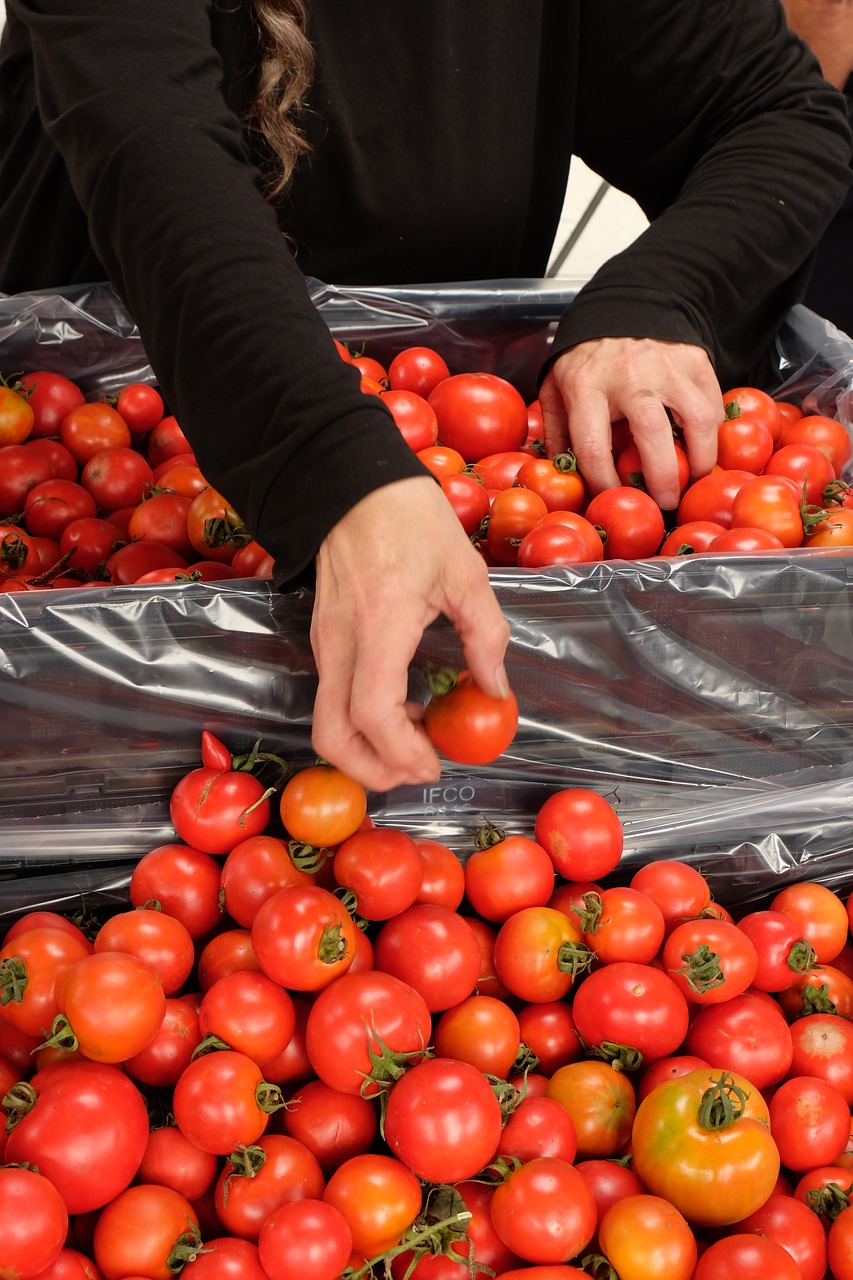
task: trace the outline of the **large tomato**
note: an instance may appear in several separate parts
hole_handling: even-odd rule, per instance
[[[694,1226],[722,1226],[734,1223],[763,1204],[774,1189],[780,1168],[780,1154],[770,1133],[767,1108],[757,1090],[741,1076],[702,1069],[658,1085],[638,1106],[632,1133],[633,1167],[651,1193],[670,1201]],[[709,1170],[713,1172],[713,1181],[709,1183]]]
[[[216,1155],[228,1155],[239,1145],[247,1146],[257,1141],[266,1129],[270,1114],[281,1102],[279,1091],[265,1082],[259,1066],[244,1054],[230,1050],[217,1050],[193,1059],[176,1083],[173,1095],[173,1111],[177,1125],[188,1139],[203,1150]]]
[[[648,558],[657,552],[664,538],[665,526],[663,515],[656,502],[644,490],[624,485],[605,490],[590,500],[584,513],[586,520],[603,531],[605,560]]]
[[[793,1196],[773,1193],[759,1209],[735,1225],[735,1231],[739,1233],[754,1233],[775,1241],[789,1252],[800,1269],[802,1280],[824,1280],[827,1266],[827,1241],[826,1232],[818,1215]]]
[[[57,989],[58,1010],[66,1018],[83,1054],[89,1059],[106,1063],[119,1063],[140,1052],[146,1047],[162,1024],[166,1009],[165,996],[158,976],[150,966],[135,956],[119,952],[106,951],[86,956],[70,968],[60,979]]]
[[[421,1209],[422,1195],[419,1180],[403,1163],[388,1155],[368,1153],[348,1160],[333,1173],[323,1193],[323,1201],[339,1210],[347,1222],[352,1233],[352,1262],[358,1266],[366,1259],[373,1259],[398,1243]]]
[[[345,906],[332,892],[313,883],[278,890],[258,908],[251,929],[252,949],[263,971],[274,982],[297,991],[319,991],[350,967],[355,955],[357,927]]]
[[[492,762],[510,746],[518,725],[518,704],[511,690],[504,699],[488,695],[471,679],[469,672],[463,671],[450,683],[439,686],[427,705],[424,717],[424,726],[434,746],[447,758],[463,764],[481,765]]]
[[[704,1060],[713,1068],[724,1070],[735,1065],[757,1089],[761,1090],[782,1080],[791,1067],[793,1051],[791,1030],[779,1006],[761,993],[745,992],[726,1001],[701,1008],[692,1020],[684,1042],[686,1051]]]
[[[790,1170],[801,1172],[823,1165],[830,1166],[845,1149],[850,1132],[850,1108],[840,1091],[828,1081],[818,1077],[791,1076],[775,1090],[769,1104],[769,1116],[774,1138],[783,1164]]]
[[[467,461],[474,462],[492,453],[519,449],[527,437],[527,408],[523,397],[509,382],[491,373],[459,373],[446,378],[437,384],[429,395],[428,401],[435,413],[438,423],[438,439],[441,444],[457,449]]]
[[[348,1222],[339,1209],[321,1200],[303,1200],[282,1205],[271,1214],[263,1225],[258,1243],[260,1269],[266,1280],[291,1280],[295,1277],[311,1276],[313,1280],[337,1280],[344,1270],[353,1252],[353,1234]],[[244,1280],[244,1272],[239,1272],[239,1280]]]
[[[565,996],[572,987],[577,977],[587,969],[592,958],[579,930],[564,913],[547,906],[529,906],[515,911],[502,923],[495,940],[493,959],[498,978],[513,995],[527,1002],[552,1002]]]
[[[412,1066],[393,1086],[387,1100],[384,1128],[386,1141],[392,1153],[420,1178],[427,1182],[450,1183],[474,1177],[487,1166],[495,1154],[501,1137],[502,1117],[500,1105],[489,1083],[481,1071],[467,1063],[445,1058],[433,1058]]]
[[[697,1259],[697,1243],[691,1227],[675,1206],[662,1197],[641,1193],[618,1199],[604,1214],[599,1225],[598,1234],[600,1249],[621,1280],[691,1280]]]
[[[590,1050],[608,1061],[622,1062],[627,1053],[628,1061],[622,1065],[636,1066],[636,1053],[645,1064],[673,1054],[685,1038],[689,1020],[688,1005],[684,996],[668,975],[653,966],[634,962],[616,962],[595,970],[580,983],[574,997],[573,1014],[578,1033]]]
[[[392,827],[372,827],[357,831],[340,845],[332,861],[332,871],[336,885],[354,894],[358,914],[368,920],[386,920],[410,907],[417,897],[423,874],[422,858],[414,839],[403,830]]]
[[[189,846],[210,854],[227,854],[235,845],[252,836],[263,833],[269,821],[270,804],[267,790],[256,776],[242,767],[212,768],[202,765],[183,776],[173,790],[170,801],[170,818],[177,834]]]
[[[555,875],[553,864],[541,844],[524,836],[507,835],[500,829],[488,824],[478,836],[478,848],[464,863],[466,895],[473,909],[488,921],[502,923],[518,910],[533,906],[545,906],[553,891]]]

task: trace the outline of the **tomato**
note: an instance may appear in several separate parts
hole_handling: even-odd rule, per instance
[[[249,971],[260,972],[261,968],[253,949],[250,929],[226,929],[213,935],[202,947],[198,959],[196,975],[200,992],[205,992],[221,977],[237,971]]]
[[[657,555],[665,557],[689,555],[706,551],[715,538],[726,531],[722,525],[710,520],[693,520],[678,525],[664,539]]]
[[[815,964],[816,956],[811,945],[803,936],[798,924],[793,918],[778,910],[763,910],[749,913],[738,921],[738,926],[752,941],[758,956],[758,968],[751,984],[763,991],[778,992],[794,985],[800,975]]]
[[[143,382],[131,382],[122,387],[116,401],[116,410],[126,423],[133,436],[141,436],[153,429],[163,419],[164,407],[163,400],[156,387]]]
[[[440,478],[441,488],[454,510],[466,534],[470,537],[478,533],[490,510],[489,495],[482,483],[471,474],[450,474]]]
[[[518,1012],[518,1022],[522,1042],[537,1059],[539,1068],[546,1076],[550,1076],[560,1067],[583,1057],[583,1047],[576,1029],[570,1005],[562,1001],[552,1001],[524,1005]]]
[[[69,1214],[78,1214],[101,1208],[128,1186],[138,1171],[148,1140],[148,1115],[145,1101],[134,1083],[117,1067],[80,1061],[64,1064],[38,1073],[38,1094],[31,1109],[16,1123],[7,1140],[5,1162],[32,1165],[50,1180],[62,1197]]]
[[[252,949],[265,975],[274,982],[297,991],[320,991],[348,969],[354,957],[357,928],[348,910],[334,894],[318,885],[306,884],[278,890],[259,907],[251,927]]]
[[[431,1017],[423,997],[406,983],[380,970],[344,974],[319,993],[312,1005],[306,1027],[306,1049],[316,1075],[334,1089],[373,1098],[398,1072],[399,1066],[418,1061],[426,1053],[431,1037]]]
[[[596,1204],[597,1222],[599,1226],[604,1215],[610,1207],[626,1197],[643,1194],[645,1189],[640,1179],[627,1163],[614,1159],[592,1159],[579,1162],[575,1166],[591,1190]]]
[[[840,1092],[849,1106],[853,1106],[853,1024],[847,1018],[834,1014],[816,1014],[796,1020],[791,1026],[792,1048],[791,1075],[819,1077],[831,1084]]]
[[[37,370],[21,375],[22,392],[33,415],[30,436],[34,438],[57,436],[62,421],[71,411],[84,403],[84,396],[77,384],[63,375],[44,370]]]
[[[663,965],[690,1002],[702,1004],[719,1003],[743,992],[751,983],[758,966],[757,952],[751,940],[734,925],[726,921],[702,918],[683,922],[671,932],[664,945],[662,953]]]
[[[659,1196],[640,1193],[621,1198],[606,1211],[600,1222],[598,1235],[601,1251],[622,1280],[685,1280],[692,1280],[697,1259],[697,1244],[690,1226],[675,1206]]]
[[[151,467],[157,467],[168,458],[192,452],[191,446],[182,429],[173,415],[168,415],[155,425],[146,441],[146,451]]]
[[[644,894],[656,902],[663,915],[667,935],[678,924],[687,919],[701,915],[710,904],[711,894],[708,881],[698,870],[689,864],[675,859],[660,859],[649,862],[638,868],[630,880],[630,887]]]
[[[723,532],[709,544],[706,554],[714,554],[753,553],[757,552],[783,550],[785,545],[777,535],[765,529],[737,526]]]
[[[614,452],[616,470],[622,485],[647,491],[639,448],[631,439],[627,444]],[[679,495],[683,492],[690,480],[690,464],[684,449],[676,443],[674,449],[678,469],[679,487]]]
[[[727,1236],[709,1246],[700,1259],[693,1274],[693,1280],[728,1280],[735,1274],[742,1280],[764,1280],[768,1276],[773,1276],[773,1280],[801,1280],[802,1273],[791,1255],[782,1245],[767,1237],[756,1233],[740,1233]]]
[[[204,1038],[213,1037],[261,1064],[278,1057],[286,1047],[295,1029],[295,1013],[291,997],[285,989],[264,974],[243,970],[222,976],[207,989],[199,1008],[199,1026]]]
[[[767,1110],[757,1091],[741,1076],[730,1073],[718,1075],[712,1070],[700,1070],[658,1085],[639,1104],[632,1130],[633,1167],[650,1192],[668,1200],[695,1226],[729,1226],[762,1205],[774,1189],[779,1171],[780,1157],[767,1123]]]
[[[356,832],[363,821],[367,810],[366,794],[362,785],[333,766],[318,764],[298,771],[285,785],[280,798],[280,816],[285,827],[293,838],[307,845],[318,847],[338,845]]]
[[[255,1145],[232,1153],[219,1174],[215,1191],[216,1215],[229,1234],[257,1242],[266,1219],[283,1204],[321,1198],[325,1185],[325,1180],[316,1158],[299,1140],[286,1135],[270,1134],[261,1137]]]
[[[791,1031],[779,1006],[757,994],[747,992],[723,1002],[701,1008],[692,1020],[684,1042],[686,1051],[703,1059],[713,1068],[724,1070],[735,1066],[760,1091],[782,1080],[791,1067],[793,1048]]]
[[[603,545],[595,528],[581,516],[577,516],[578,522],[587,526],[587,532],[564,523],[548,523],[547,517],[522,538],[518,548],[518,566],[531,569],[559,565],[570,565],[600,561],[603,557]]]
[[[528,1162],[513,1170],[495,1190],[491,1212],[496,1231],[505,1244],[523,1260],[543,1264],[564,1262],[577,1256],[591,1240],[596,1228],[596,1206],[591,1190],[577,1169],[565,1161],[542,1157]]]
[[[174,1274],[175,1256],[179,1262],[193,1259],[201,1250],[198,1218],[192,1206],[183,1196],[169,1188],[145,1184],[130,1187],[112,1200],[101,1212],[94,1230],[94,1258],[105,1280],[122,1280],[126,1277],[144,1276],[151,1280],[169,1280]]]
[[[120,951],[138,956],[152,968],[159,978],[165,994],[170,995],[182,987],[192,970],[195,960],[193,940],[185,925],[176,918],[156,909],[136,908],[133,910],[119,913],[109,919],[101,926],[94,943],[94,951]]]
[[[726,470],[742,470],[758,474],[764,471],[773,453],[775,442],[771,429],[762,418],[743,415],[725,419],[718,429],[717,465]]]
[[[133,585],[155,570],[169,570],[167,581],[174,581],[187,567],[183,559],[172,547],[152,541],[146,540],[127,544],[119,547],[106,561],[105,572],[108,581],[120,585]]]
[[[78,469],[76,461],[70,451],[56,438],[41,438],[29,439],[23,446],[28,453],[47,462],[50,468],[50,477],[75,481],[78,477]]]
[[[520,470],[530,459],[530,455],[519,449],[501,451],[487,455],[465,468],[466,472],[477,478],[492,495],[498,491],[513,487],[516,483],[517,476]]]
[[[291,998],[294,1006],[295,1022],[294,1032],[288,1044],[278,1057],[265,1063],[263,1069],[267,1080],[284,1088],[291,1089],[314,1077],[313,1067],[307,1055],[306,1038],[307,1021],[311,1006],[308,998],[293,994]]]
[[[802,499],[801,486],[786,476],[762,475],[749,480],[737,491],[732,508],[732,525],[760,529],[776,535],[786,548],[801,546],[805,535],[801,505]]]
[[[478,940],[465,919],[450,908],[435,904],[415,903],[390,917],[376,935],[374,961],[376,969],[391,973],[422,994],[431,1013],[449,1009],[471,994],[476,985],[480,967],[480,950]]]
[[[465,889],[468,900],[474,910],[487,921],[502,923],[517,911],[528,907],[543,906],[548,902],[554,887],[554,867],[544,848],[536,841],[524,836],[508,836],[498,828],[487,824],[478,840],[478,847],[464,863]]]
[[[320,1079],[306,1081],[289,1100],[286,1107],[281,1113],[284,1130],[288,1135],[299,1140],[315,1157],[325,1178],[346,1160],[371,1150],[378,1128],[377,1112],[371,1100],[334,1089]]]
[[[426,706],[424,717],[424,727],[436,749],[449,759],[463,764],[478,765],[490,763],[507,750],[514,738],[518,724],[518,706],[514,695],[509,690],[505,699],[485,694],[472,679],[468,671],[462,670],[448,689],[443,681]]]
[[[84,517],[95,517],[97,513],[96,501],[86,488],[74,481],[53,478],[35,485],[29,491],[24,502],[24,520],[27,530],[34,535],[59,539],[65,526],[74,520]]]
[[[313,1280],[336,1280],[344,1270],[353,1252],[353,1233],[344,1215],[333,1205],[320,1200],[307,1199],[282,1205],[271,1214],[263,1225],[258,1242],[259,1257],[264,1276],[272,1280],[290,1280],[298,1276],[311,1276]]]
[[[230,563],[238,549],[252,540],[241,518],[226,498],[212,487],[208,486],[196,495],[191,504],[187,516],[187,528],[189,540],[200,556],[206,559]]]
[[[744,386],[730,389],[724,393],[723,398],[727,417],[735,417],[744,415],[764,421],[770,431],[775,443],[779,441],[785,420],[778,405],[770,395],[758,388],[750,386]]]
[[[72,568],[78,568],[95,577],[101,576],[105,571],[106,562],[120,544],[116,528],[109,521],[96,517],[88,517],[71,521],[62,531],[59,542],[59,551],[64,556],[70,554],[70,564]]]
[[[186,1280],[269,1280],[273,1270],[268,1271],[262,1267],[258,1246],[252,1242],[232,1237],[205,1238],[204,1250],[192,1261],[186,1264],[182,1273]]]
[[[840,1213],[830,1228],[827,1244],[827,1259],[829,1266],[829,1273],[837,1280],[850,1280],[853,1275],[853,1266],[850,1261],[853,1257],[853,1213],[848,1209]]]
[[[60,1194],[48,1179],[35,1170],[0,1166],[0,1277],[4,1280],[28,1280],[43,1271],[56,1260],[65,1242],[68,1229],[68,1213]]]
[[[280,1102],[279,1091],[265,1082],[258,1064],[241,1052],[225,1049],[207,1053],[193,1059],[176,1083],[173,1094],[173,1112],[177,1125],[188,1139],[203,1150],[218,1155],[227,1155],[239,1145],[247,1146],[257,1141],[266,1129],[270,1113]]]
[[[744,483],[754,478],[752,472],[734,469],[715,471],[693,482],[683,495],[677,511],[678,524],[699,520],[716,522],[726,528],[731,528],[733,505],[735,497]]]
[[[643,964],[650,962],[657,953],[664,938],[665,926],[663,914],[655,901],[640,891],[628,886],[616,886],[585,895],[581,919],[585,942],[600,963],[605,964],[628,960]]]
[[[820,521],[814,528],[814,532],[806,537],[804,545],[821,547],[825,546],[846,548],[853,545],[853,510],[843,507],[828,507],[826,518]]]
[[[516,477],[516,483],[535,492],[544,500],[548,511],[565,510],[579,513],[583,507],[586,494],[583,480],[578,472],[574,456],[570,454],[560,454],[553,458],[532,458],[520,467]]]
[[[521,1044],[520,1025],[515,1013],[504,1001],[485,995],[472,995],[445,1011],[435,1025],[432,1048],[436,1057],[445,1057],[469,1063],[484,1073],[503,1079],[508,1077],[518,1057]]]
[[[35,484],[48,480],[53,474],[48,458],[24,444],[18,445],[11,444],[0,447],[0,517],[7,517],[20,512],[23,508],[26,495]]]
[[[523,397],[508,381],[491,373],[459,373],[445,378],[429,393],[428,400],[438,419],[438,439],[440,443],[456,449],[469,461],[476,461],[492,453],[518,449],[527,437],[527,409]]]
[[[827,1264],[827,1244],[826,1233],[817,1215],[798,1199],[788,1195],[772,1194],[762,1207],[735,1225],[736,1234],[753,1233],[774,1241],[790,1253],[799,1269],[802,1280],[824,1280]]]
[[[117,447],[130,447],[131,435],[127,423],[115,409],[103,402],[87,402],[72,409],[61,422],[59,429],[59,439],[72,454],[80,466],[84,466],[98,451]]]
[[[632,1083],[623,1071],[614,1069],[609,1063],[591,1060],[568,1063],[553,1073],[545,1091],[545,1096],[556,1099],[568,1112],[574,1123],[578,1139],[578,1158],[583,1159],[615,1156],[621,1152],[629,1140],[636,1110],[636,1098]]]
[[[0,380],[0,446],[18,445],[28,438],[33,428],[34,416],[33,410],[26,398],[4,382]]]
[[[411,346],[398,353],[391,361],[388,367],[388,380],[392,389],[403,389],[415,392],[427,398],[439,383],[450,376],[450,371],[445,359],[436,351],[426,346]]]
[[[513,995],[527,1002],[552,1002],[565,996],[590,963],[591,953],[584,943],[579,929],[561,912],[546,906],[531,906],[518,908],[502,923],[495,940],[493,957],[497,976]]]
[[[444,446],[435,445],[419,451],[417,455],[419,459],[436,478],[441,479],[447,476],[461,473],[466,467],[466,461],[459,452]]]
[[[536,1158],[547,1157],[573,1163],[577,1150],[577,1135],[572,1118],[557,1100],[543,1096],[537,1097],[524,1096],[505,1121],[496,1153],[498,1158],[526,1162]]]
[[[192,499],[174,493],[154,492],[139,503],[129,521],[128,532],[131,540],[147,540],[173,547],[180,557],[188,561],[194,558],[194,549],[187,535],[187,518]]]
[[[549,512],[544,500],[530,488],[512,487],[498,492],[492,501],[486,535],[486,548],[495,564],[510,566],[517,564],[519,543],[538,523]]]
[[[369,921],[386,920],[404,911],[414,903],[422,880],[423,864],[419,850],[413,838],[403,831],[392,827],[364,829],[357,831],[339,846],[332,862],[332,871],[336,885],[355,894],[357,913]]]
[[[584,515],[589,522],[603,531],[605,559],[638,559],[655,555],[664,539],[665,527],[663,515],[657,504],[645,491],[629,486],[617,486],[597,494],[587,506]]]
[[[419,903],[434,903],[455,910],[460,904],[464,896],[465,888],[464,870],[460,861],[454,852],[441,842],[423,838],[416,838],[416,843],[421,855],[423,867],[421,884],[415,901]]]
[[[265,786],[256,776],[242,768],[213,769],[202,766],[185,774],[173,789],[170,801],[170,818],[177,834],[186,844],[209,854],[228,854],[235,845],[252,836],[262,834],[269,820],[270,804]]]
[[[833,1012],[845,1017],[853,1017],[853,980],[847,974],[828,964],[817,964],[799,976],[793,986],[777,994],[778,1001],[790,1023],[804,1015],[819,1012]]]
[[[775,1091],[769,1103],[770,1123],[782,1162],[787,1168],[799,1173],[823,1165],[831,1165],[846,1147],[850,1131],[850,1108],[841,1092],[825,1079],[809,1076],[795,1076],[787,1078]]]
[[[323,1194],[323,1202],[340,1210],[352,1231],[352,1261],[374,1258],[394,1246],[413,1223],[421,1208],[421,1187],[415,1175],[401,1162],[385,1154],[367,1154],[354,1157],[343,1164],[331,1175]]]
[[[557,872],[567,880],[596,880],[614,870],[621,858],[624,836],[621,822],[609,802],[597,793],[583,788],[568,788],[552,794],[540,807],[535,817],[535,838],[548,853]]]
[[[678,987],[664,972],[650,965],[632,962],[616,962],[595,970],[580,983],[574,997],[573,1014],[577,1031],[590,1050],[614,1064],[622,1060],[625,1049],[633,1050],[640,1054],[644,1063],[673,1054],[684,1040],[689,1021],[688,1004]]]
[[[850,458],[853,445],[847,428],[837,420],[826,416],[809,414],[785,423],[780,440],[782,446],[807,444],[821,450],[828,458],[836,476],[841,474]]]
[[[844,904],[831,889],[818,883],[805,881],[786,886],[775,895],[770,904],[773,910],[781,911],[795,921],[803,936],[813,947],[820,964],[830,964],[839,953],[847,940],[849,928],[849,919]]]
[[[94,1263],[82,1253],[75,1249],[64,1247],[51,1265],[38,1273],[38,1280],[100,1280],[100,1274],[95,1267]]]
[[[198,849],[178,843],[167,843],[150,851],[139,860],[131,874],[130,897],[133,907],[140,907],[152,902],[159,902],[163,911],[178,918],[195,940],[213,930],[223,920],[220,899],[221,867],[212,856]]]
[[[65,930],[49,926],[29,929],[5,941],[0,953],[0,1023],[4,1020],[27,1035],[46,1037],[59,1010],[58,985],[65,973],[79,961],[91,953],[91,944]]]
[[[86,956],[71,967],[61,978],[57,990],[59,1010],[67,1020],[83,1054],[93,1060],[106,1063],[118,1063],[142,1051],[149,1043],[161,1025],[165,1014],[165,996],[158,976],[150,966],[136,956],[119,952],[105,951]]]
[[[400,432],[415,453],[436,444],[438,427],[436,415],[432,407],[422,394],[407,389],[390,389],[381,393],[380,398],[391,413]]]
[[[824,452],[815,446],[807,444],[787,444],[777,449],[765,467],[765,474],[770,475],[787,476],[796,482],[801,493],[805,490],[805,502],[818,506],[822,505],[825,488],[836,479],[836,473],[831,462]]]
[[[162,1088],[173,1087],[182,1072],[189,1063],[202,1038],[197,1011],[182,999],[167,997],[163,1021],[154,1036],[141,1051],[125,1060],[124,1068],[132,1078],[146,1084]]]
[[[279,837],[264,834],[251,837],[234,846],[226,858],[221,871],[221,884],[225,911],[238,924],[250,930],[260,906],[278,890],[313,883],[315,877],[295,865],[288,843]]]

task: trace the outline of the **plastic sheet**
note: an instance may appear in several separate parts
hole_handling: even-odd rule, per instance
[[[721,901],[737,906],[759,901],[787,881],[815,877],[841,891],[853,887],[853,625],[850,585],[853,559],[832,551],[796,551],[759,556],[613,562],[540,572],[495,571],[492,578],[513,632],[507,667],[523,713],[516,741],[499,763],[478,770],[446,765],[440,784],[371,797],[374,817],[450,844],[464,859],[483,814],[512,831],[529,832],[537,806],[558,786],[581,785],[617,795],[626,837],[625,874],[652,857],[680,857],[701,866]],[[311,595],[303,590],[276,594],[268,583],[244,582],[74,590],[0,596],[0,918],[34,905],[88,895],[108,902],[125,891],[131,865],[145,851],[172,838],[167,796],[180,775],[198,763],[200,729],[208,727],[240,751],[257,740],[297,762],[310,760],[310,720],[316,679],[308,641]],[[311,282],[312,295],[332,329],[384,358],[415,342],[439,346],[454,369],[490,368],[511,378],[530,394],[554,324],[575,290],[558,283],[529,281],[344,292]],[[128,378],[152,378],[137,334],[111,290],[96,286],[74,293],[0,299],[0,370],[47,367],[77,378],[88,394],[115,389]],[[853,422],[853,343],[803,307],[793,310],[769,358],[761,380],[781,398],[804,399],[808,409]],[[458,640],[441,619],[427,632],[412,671],[412,695],[425,698],[425,669],[436,662],[459,662]]]

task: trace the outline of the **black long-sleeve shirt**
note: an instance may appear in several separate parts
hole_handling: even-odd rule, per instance
[[[211,483],[226,493],[287,578],[309,564],[325,533],[357,500],[381,484],[422,470],[388,415],[339,358],[304,286],[306,274],[335,284],[390,284],[542,276],[559,220],[571,154],[637,199],[652,221],[644,235],[600,270],[567,310],[555,337],[555,350],[599,336],[642,336],[704,345],[729,385],[749,369],[805,286],[810,253],[849,184],[850,138],[841,96],[823,82],[813,58],[788,33],[778,0],[424,0],[416,6],[393,0],[310,0],[310,22],[319,65],[305,121],[313,152],[300,163],[288,195],[274,204],[265,198],[259,171],[270,158],[239,121],[254,88],[255,36],[245,0],[10,0],[0,53],[0,290],[10,293],[110,278],[138,325],[150,362]]]

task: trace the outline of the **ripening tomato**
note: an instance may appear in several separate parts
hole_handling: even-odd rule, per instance
[[[531,906],[518,908],[502,923],[495,940],[493,956],[497,977],[514,996],[529,1003],[550,1002],[563,998],[573,986],[576,978],[588,968],[592,958],[579,930],[563,913],[546,906]]]
[[[128,532],[131,540],[147,540],[173,547],[180,557],[188,561],[195,558],[195,551],[187,533],[187,515],[193,499],[174,493],[156,492],[140,501],[129,521]]]
[[[665,925],[663,913],[653,898],[630,886],[614,886],[584,895],[581,920],[585,942],[600,963],[609,964],[619,961],[632,961],[646,965],[655,957],[664,939]]]
[[[18,445],[28,438],[33,428],[34,416],[33,410],[27,399],[4,381],[0,381],[0,446]]]
[[[456,449],[471,463],[490,454],[518,449],[527,437],[527,407],[521,394],[505,379],[489,373],[460,373],[447,377],[437,384],[427,398],[438,419],[438,439],[440,443]]]
[[[64,1014],[83,1054],[96,1062],[119,1063],[142,1051],[152,1039],[161,1025],[165,1014],[165,996],[159,978],[152,968],[137,956],[115,951],[105,951],[85,956],[63,974],[57,988],[57,1001],[60,1013]]]
[[[472,679],[469,672],[462,670],[448,689],[443,684],[438,687],[425,708],[424,727],[435,748],[449,759],[463,764],[478,765],[491,763],[508,748],[515,736],[518,724],[518,706],[514,694],[509,690],[504,698],[487,695]]]
[[[328,765],[319,764],[299,770],[286,784],[280,798],[280,816],[287,831],[296,840],[312,847],[326,847],[340,844],[357,831],[364,819],[367,808],[366,794],[363,786],[340,770]]]
[[[811,547],[853,547],[853,510],[845,507],[832,506],[827,508],[826,517],[814,526],[814,531],[805,538],[804,545]]]
[[[802,500],[801,486],[786,476],[763,475],[752,478],[744,483],[735,496],[732,507],[732,526],[762,529],[775,535],[788,548],[800,546],[805,536],[801,506]]]
[[[441,479],[447,476],[461,473],[466,467],[466,461],[459,452],[446,446],[435,445],[419,451],[417,457],[437,479]]]
[[[422,1198],[420,1184],[416,1176],[400,1161],[388,1155],[368,1153],[346,1161],[332,1174],[323,1193],[323,1201],[339,1210],[348,1223],[352,1233],[352,1257],[354,1262],[376,1257],[398,1243],[420,1211]]]
[[[545,1096],[556,1099],[568,1112],[574,1123],[578,1139],[578,1158],[608,1158],[620,1154],[630,1139],[636,1108],[636,1097],[633,1084],[624,1071],[615,1069],[610,1063],[591,1059],[569,1063],[554,1072],[545,1090]]]
[[[117,447],[129,447],[131,443],[131,434],[127,424],[120,414],[105,402],[87,402],[72,409],[61,422],[59,429],[59,440],[68,448],[80,466],[84,466],[98,451]]]
[[[791,1075],[819,1077],[826,1080],[839,1090],[849,1106],[853,1106],[853,1023],[847,1018],[832,1013],[817,1013],[796,1020],[791,1026],[792,1048]]]
[[[600,1249],[622,1280],[692,1280],[697,1259],[697,1243],[692,1229],[681,1213],[667,1199],[641,1192],[618,1199],[601,1217],[598,1232]]]
[[[598,793],[582,788],[567,788],[553,794],[540,807],[535,818],[535,838],[548,853],[557,872],[567,880],[596,880],[614,870],[621,857],[624,839],[622,825],[611,804]]]
[[[176,1246],[181,1251],[176,1255],[186,1261],[193,1259],[202,1249],[198,1217],[190,1202],[170,1188],[147,1184],[128,1187],[102,1210],[95,1226],[93,1244],[95,1261],[105,1280],[122,1280],[142,1275],[151,1280],[169,1280],[174,1273]]]
[[[770,904],[771,909],[782,912],[795,921],[803,936],[813,947],[819,964],[830,964],[839,953],[847,940],[849,928],[849,918],[844,904],[832,890],[826,886],[812,881],[805,881],[785,886],[775,895]]]
[[[187,516],[187,529],[189,540],[199,555],[206,559],[230,563],[238,549],[251,541],[251,536],[242,520],[225,496],[209,486],[196,495],[191,504]]]
[[[531,489],[515,486],[496,493],[491,505],[486,536],[486,548],[495,564],[510,566],[517,564],[519,543],[539,522],[549,511],[543,498]]]

